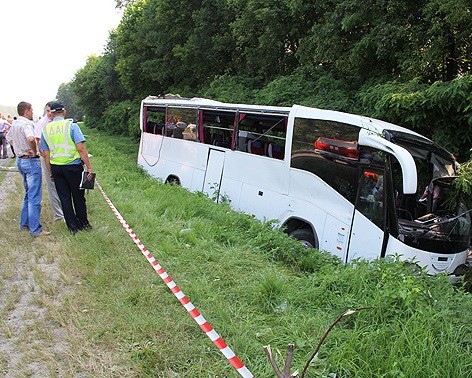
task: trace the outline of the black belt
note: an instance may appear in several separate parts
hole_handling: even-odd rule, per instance
[[[33,156],[26,155],[23,155],[19,157],[23,159],[35,158],[39,158],[41,156],[37,155]]]

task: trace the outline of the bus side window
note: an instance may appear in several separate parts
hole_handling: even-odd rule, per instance
[[[209,110],[202,110],[201,116],[203,123],[203,139],[205,144],[227,148],[232,148],[232,143],[235,115],[235,111],[227,112],[229,111]]]
[[[165,135],[176,139],[185,139],[183,134],[187,127],[187,126],[191,124],[196,125],[198,120],[198,109],[194,108],[175,107],[169,106],[167,112],[166,116],[166,120]],[[195,135],[197,138],[196,130],[195,128]]]
[[[295,118],[294,131],[292,144],[291,167],[307,171],[316,175],[349,201],[355,204],[359,180],[357,174],[357,169],[359,162],[357,147],[359,128],[355,126],[335,121],[301,118]]]
[[[243,112],[239,114],[238,132],[238,151],[247,152],[251,154],[283,160],[284,158],[287,118],[285,115],[261,113],[255,113]]]

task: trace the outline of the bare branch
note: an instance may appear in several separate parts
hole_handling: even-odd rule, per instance
[[[290,373],[293,357],[295,345],[293,344],[289,344],[287,350],[287,356],[286,361],[284,367],[284,375],[285,377],[289,377],[291,373]]]
[[[278,367],[276,362],[272,354],[270,345],[264,346],[264,350],[276,374],[277,378],[293,378],[298,377],[298,371],[296,371],[292,374],[290,373],[291,365],[292,364],[295,345],[293,344],[289,344],[287,349],[285,365],[284,366],[284,372],[282,373]]]
[[[275,360],[272,354],[271,348],[270,345],[266,345],[268,346],[264,346],[264,350],[278,378],[285,378],[284,376],[279,369]]]
[[[319,341],[317,346],[315,350],[305,365],[303,370],[302,373],[301,378],[304,378],[305,376],[306,371],[312,361],[318,353],[327,336],[338,322],[343,318],[350,315],[354,314],[359,311],[367,309],[371,309],[373,307],[362,307],[354,310],[348,310],[340,314],[332,324],[327,328],[322,337]]]

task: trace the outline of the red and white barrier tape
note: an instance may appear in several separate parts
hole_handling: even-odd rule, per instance
[[[157,273],[175,296],[180,302],[191,316],[205,333],[242,377],[247,378],[253,378],[252,374],[235,354],[231,349],[184,294],[171,278],[138,238],[137,236],[118,211],[106,194],[100,184],[96,181],[97,186],[106,201],[119,221],[137,246]]]

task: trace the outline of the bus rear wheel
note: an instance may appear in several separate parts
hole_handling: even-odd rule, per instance
[[[180,183],[179,179],[175,176],[170,176],[166,179],[165,184],[167,184],[173,186],[177,185],[178,187],[180,184]]]
[[[307,229],[297,229],[290,233],[290,236],[300,241],[303,247],[308,249],[309,248],[318,248],[317,242],[314,236],[312,231]]]

